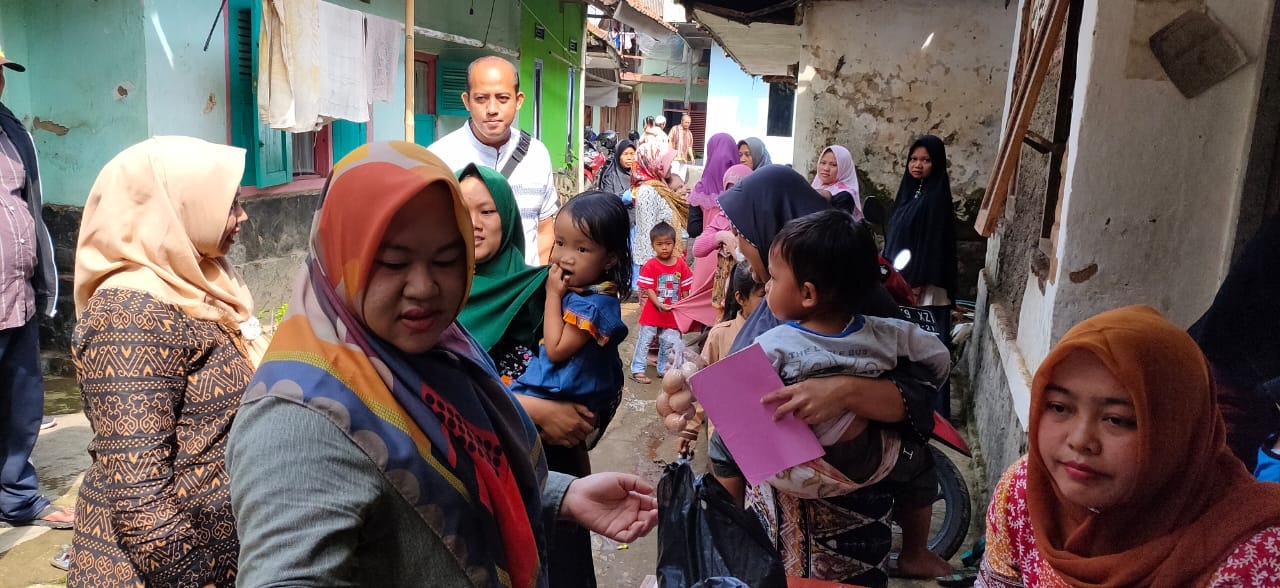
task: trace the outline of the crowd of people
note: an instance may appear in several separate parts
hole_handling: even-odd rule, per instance
[[[954,211],[943,141],[928,134],[911,142],[882,251],[867,225],[852,150],[835,144],[815,154],[816,178],[773,163],[762,140],[716,133],[707,140],[699,181],[685,185],[695,154],[687,118],[668,135],[657,119],[634,141],[621,141],[596,188],[561,203],[555,195],[546,147],[512,125],[523,98],[514,65],[492,56],[472,63],[463,100],[472,114],[466,125],[427,148],[397,141],[364,144],[336,163],[325,186],[285,318],[269,338],[255,321],[253,297],[226,257],[247,215],[239,200],[244,151],[189,138],[156,137],[127,148],[101,169],[85,207],[76,254],[73,359],[94,438],[76,509],[56,509],[34,493],[34,474],[6,458],[0,514],[7,523],[74,525],[68,586],[596,586],[590,531],[626,543],[652,531],[659,509],[652,480],[593,468],[590,455],[618,411],[626,378],[648,384],[651,341],[664,385],[687,391],[686,374],[671,367],[676,340],[695,334],[706,364],[759,342],[786,385],[761,400],[809,423],[827,454],[752,487],[719,434],[708,435],[710,470],[738,503],[756,514],[789,575],[871,586],[887,584],[892,522],[903,529],[898,574],[934,578],[952,569],[925,545],[938,481],[928,444],[936,396],[948,377],[951,356],[938,338],[898,318],[900,303],[948,307],[957,299]],[[1280,582],[1280,486],[1256,481],[1240,458],[1275,464],[1273,429],[1221,421],[1218,405],[1275,409],[1251,399],[1256,388],[1276,394],[1277,362],[1231,340],[1233,313],[1212,310],[1189,335],[1146,306],[1101,313],[1069,331],[1034,375],[1028,454],[1009,469],[992,495],[980,586],[1141,585],[1275,585]],[[1264,289],[1277,247],[1254,248],[1223,286],[1223,308]],[[682,451],[691,450],[706,423],[696,407],[675,419]],[[910,251],[902,292],[885,288],[883,260]],[[640,303],[635,353],[626,366],[618,347],[630,335],[622,304]],[[44,297],[41,251],[27,247],[22,280]],[[29,303],[0,339],[3,362],[37,308]],[[39,204],[38,192],[2,173],[0,196]],[[0,239],[32,238],[35,224],[0,223]],[[0,109],[0,156],[17,139]],[[28,429],[40,416],[20,415]],[[1262,237],[1276,241],[1274,222]]]

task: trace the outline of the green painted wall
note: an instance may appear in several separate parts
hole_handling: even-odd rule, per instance
[[[22,0],[0,0],[0,24],[5,39],[11,39],[19,46],[6,48],[6,52],[29,69],[23,74],[11,72],[5,76],[17,100],[11,105],[16,115],[25,120],[41,119],[32,131],[40,157],[44,196],[46,203],[82,205],[100,168],[122,148],[148,136],[147,94],[148,80],[143,59],[146,50],[143,3],[129,0],[104,0],[92,3],[81,0],[48,0],[37,2]],[[25,48],[21,42],[19,28],[25,32]],[[214,14],[205,10],[207,26]]]
[[[572,159],[566,152],[577,154],[582,135],[580,106],[582,89],[581,62],[582,41],[585,28],[585,13],[582,5],[562,2],[558,0],[522,0],[520,25],[521,35],[521,90],[527,95],[519,117],[519,128],[530,132],[534,132],[535,102],[535,60],[541,60],[543,81],[541,120],[541,139],[549,151],[553,167],[558,168],[566,167]],[[546,29],[543,40],[535,38],[535,27],[540,24]],[[571,39],[580,47],[577,52],[570,52],[568,48]],[[570,83],[574,84],[574,104],[569,103]],[[571,80],[568,75],[571,68],[575,69],[576,76]]]

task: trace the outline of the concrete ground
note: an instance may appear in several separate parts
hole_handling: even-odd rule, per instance
[[[667,434],[656,413],[655,402],[659,387],[656,377],[653,384],[641,385],[628,379],[620,408],[609,430],[591,455],[595,471],[620,471],[636,473],[656,485],[666,462],[677,459],[676,438]],[[33,456],[45,495],[60,504],[73,505],[83,471],[90,465],[86,447],[93,434],[82,412],[58,415],[59,425],[42,433]],[[0,530],[0,588],[40,586],[65,584],[66,573],[49,565],[49,560],[60,552],[61,546],[71,542],[71,532],[28,527]],[[599,536],[592,536],[599,587],[623,588],[640,587],[645,577],[654,573],[658,548],[655,532],[637,542],[623,546]],[[52,378],[47,381],[47,410],[49,414],[79,410],[78,394],[73,380]],[[965,474],[974,498],[974,521],[965,550],[981,532],[981,517],[985,509],[985,498],[969,460],[952,453],[952,458]],[[706,470],[706,438],[699,439],[693,466],[699,472]],[[933,581],[893,580],[889,583],[891,587],[937,586]],[[624,317],[634,329],[638,304],[624,304]],[[633,351],[634,338],[630,336],[620,347],[623,360],[628,361]]]

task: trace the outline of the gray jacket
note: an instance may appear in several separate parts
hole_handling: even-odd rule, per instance
[[[352,443],[341,430],[323,416],[301,405],[275,397],[265,397],[240,406],[230,435],[226,457],[231,482],[232,502],[241,546],[237,586],[259,588],[376,586],[393,588],[427,586],[449,588],[472,588],[472,583],[446,543],[390,484],[373,460]],[[556,519],[572,476],[550,471],[543,493],[544,529]]]

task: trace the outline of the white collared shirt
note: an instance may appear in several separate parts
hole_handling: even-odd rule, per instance
[[[526,263],[531,266],[541,265],[538,254],[537,229],[539,222],[554,217],[559,208],[559,197],[555,187],[549,153],[545,146],[538,139],[531,139],[527,153],[508,179],[520,210],[522,226],[525,238]],[[460,128],[446,135],[430,145],[428,149],[456,172],[471,163],[487,166],[501,171],[519,143],[520,133],[516,126],[511,127],[509,140],[499,149],[484,144],[473,134],[469,121]]]

